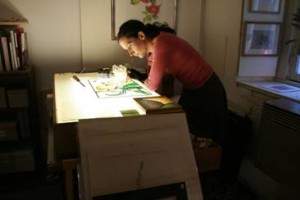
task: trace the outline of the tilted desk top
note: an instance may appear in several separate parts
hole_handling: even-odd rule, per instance
[[[149,91],[142,94],[121,93],[121,95],[104,96],[101,92],[96,96],[95,89],[90,83],[99,79],[99,73],[93,73],[80,74],[72,73],[62,73],[54,75],[54,109],[55,123],[65,125],[68,123],[75,122],[77,127],[80,155],[80,168],[81,184],[83,188],[85,199],[91,199],[94,197],[126,191],[130,191],[145,187],[148,188],[167,185],[175,183],[184,183],[185,191],[188,199],[197,199],[202,200],[203,197],[196,164],[191,144],[184,113],[170,113],[166,115],[145,115],[145,113],[133,99],[135,97],[159,96],[159,94]],[[122,110],[137,110],[141,116],[129,117],[122,118]],[[146,91],[148,90],[141,82],[134,80]],[[76,80],[72,78],[75,74],[79,78]],[[68,195],[73,194],[70,188]],[[170,197],[174,197],[174,194],[170,194]]]
[[[104,94],[101,94],[97,96],[91,84],[89,83],[93,83],[100,79],[99,73],[58,73],[54,75],[54,111],[55,123],[59,124],[64,123],[77,122],[81,119],[101,118],[114,117],[123,117],[120,111],[133,109],[137,110],[140,114],[144,114],[143,112],[133,100],[133,97],[137,97],[139,94],[131,96],[130,95],[110,96],[100,96]],[[137,80],[133,80],[137,83],[143,88],[149,92],[149,95],[142,95],[145,96],[159,96],[159,94],[155,92],[149,91],[142,83]],[[76,81],[73,77],[75,75],[79,78],[80,82]]]

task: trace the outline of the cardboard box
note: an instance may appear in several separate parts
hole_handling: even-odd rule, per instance
[[[28,97],[27,90],[25,89],[17,89],[15,90],[7,90],[8,103],[11,108],[18,107],[28,107]]]
[[[1,121],[0,124],[0,141],[5,141],[16,140],[18,139],[17,126],[17,122],[15,121]]]
[[[34,160],[33,149],[23,149],[25,150],[13,151],[15,152],[0,153],[0,174],[14,173],[17,172],[31,171],[35,170],[35,164]]]
[[[199,173],[207,172],[210,171],[219,170],[220,168],[222,152],[222,148],[216,143],[210,139],[202,138],[197,138],[192,140],[193,148],[196,161]]]

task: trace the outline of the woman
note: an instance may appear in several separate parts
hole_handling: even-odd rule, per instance
[[[183,88],[180,96],[179,103],[184,108],[191,133],[203,137],[208,137],[223,145],[226,134],[227,114],[227,103],[226,94],[223,86],[219,79],[211,67],[192,46],[182,39],[176,36],[174,30],[165,25],[151,24],[144,24],[137,20],[130,20],[121,25],[117,36],[120,46],[130,54],[130,56],[135,56],[141,58],[147,58],[149,67],[148,76],[144,83],[151,90],[157,90],[165,74],[169,74],[178,79],[181,83]]]

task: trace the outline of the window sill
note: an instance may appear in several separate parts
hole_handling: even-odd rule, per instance
[[[277,98],[285,98],[300,102],[300,87],[293,86],[288,84],[277,81],[271,80],[273,81],[250,81],[238,80],[237,82],[238,86],[242,87],[258,92]]]

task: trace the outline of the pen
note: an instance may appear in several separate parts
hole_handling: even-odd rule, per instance
[[[72,75],[74,76],[72,78],[78,82],[84,87],[85,87],[85,86],[76,75]]]
[[[88,81],[90,85],[97,97],[98,99],[99,97],[99,96],[97,92],[91,83],[89,79]]]

